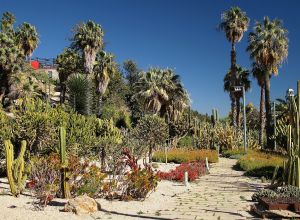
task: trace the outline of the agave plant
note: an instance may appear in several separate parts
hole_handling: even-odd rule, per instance
[[[74,74],[69,77],[69,78],[67,82],[67,87],[69,95],[69,103],[72,108],[80,114],[89,115],[91,114],[91,107],[92,109],[91,102],[92,97],[91,88],[91,83],[89,79],[85,76],[81,74]]]

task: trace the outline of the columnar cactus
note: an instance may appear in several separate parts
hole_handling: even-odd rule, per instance
[[[212,111],[211,120],[213,128],[215,128],[215,127],[219,120],[218,110],[217,109],[213,109]],[[218,147],[215,147],[214,131],[214,129],[212,129],[212,142],[211,146],[213,150],[215,148],[219,151]]]
[[[62,194],[63,198],[70,198],[71,196],[68,181],[68,163],[66,157],[66,130],[64,127],[60,127],[59,132],[59,137],[60,135],[59,142],[60,155],[61,165],[61,186]]]
[[[14,157],[14,148],[10,140],[6,140],[4,141],[6,157],[6,162],[7,176],[10,187],[10,189],[12,194],[17,197],[23,191],[25,184],[25,182],[30,171],[30,163],[25,169],[25,164],[24,157],[26,149],[26,141],[21,141],[21,148],[18,156],[15,160]]]
[[[290,95],[289,95],[288,99],[289,107],[289,119],[290,123],[287,127],[287,140],[288,152],[289,158],[287,164],[283,167],[285,167],[284,178],[284,182],[289,185],[293,185],[299,187],[300,189],[300,163],[299,159],[300,155],[300,119],[299,121],[300,115],[300,81],[298,81],[297,86],[297,104],[294,96]]]

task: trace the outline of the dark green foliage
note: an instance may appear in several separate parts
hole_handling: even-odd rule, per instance
[[[194,144],[194,140],[193,137],[189,136],[185,136],[185,137],[179,140],[178,145],[179,148],[193,148]]]
[[[270,199],[279,198],[291,198],[300,199],[300,189],[297,187],[291,185],[287,185],[276,189],[277,190],[264,189],[260,190],[252,195],[252,200],[255,201],[259,201],[260,198],[272,198]]]
[[[135,87],[135,85],[138,81],[140,77],[141,71],[135,62],[131,60],[127,60],[123,62],[123,67],[125,74],[125,78],[127,79],[128,85],[128,92],[126,96],[127,101],[127,105],[128,105],[132,113],[132,119],[134,124],[136,124],[139,118],[140,119],[141,118],[144,110],[142,100],[138,99],[133,95],[138,92]]]
[[[76,111],[81,114],[88,115],[92,114],[91,113],[92,107],[92,93],[91,82],[86,76],[79,74],[75,74],[71,76],[70,76],[67,82],[67,87],[69,95],[69,98],[68,98],[70,106]]]
[[[239,148],[238,149],[226,150],[222,152],[222,155],[225,157],[234,159],[238,159],[244,155],[246,154],[244,150],[245,149]]]
[[[152,160],[152,156],[153,150],[154,150],[160,147],[165,144],[168,137],[168,127],[164,120],[161,118],[155,115],[147,115],[145,116],[139,120],[134,132],[135,136],[135,138],[141,140],[141,144],[143,141],[144,145],[144,146],[149,148],[149,158],[150,162]]]
[[[71,49],[67,48],[60,54],[56,57],[57,70],[59,74],[60,87],[61,95],[60,99],[61,103],[64,103],[65,99],[66,87],[66,82],[69,76],[74,73],[83,72],[83,62],[79,55],[74,51]]]
[[[269,198],[277,198],[278,196],[278,195],[275,191],[268,189],[264,189],[260,190],[252,195],[252,201],[257,202],[259,201],[259,199],[264,197]]]

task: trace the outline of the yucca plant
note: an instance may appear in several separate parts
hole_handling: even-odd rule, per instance
[[[72,108],[77,112],[81,114],[88,115],[92,114],[91,113],[92,105],[92,90],[91,86],[92,84],[90,80],[85,76],[80,74],[75,74],[71,76],[70,76],[67,82],[67,87],[69,95],[69,103]]]

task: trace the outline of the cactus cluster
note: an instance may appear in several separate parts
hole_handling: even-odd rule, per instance
[[[217,109],[212,109],[211,121],[213,126],[214,128],[219,120],[219,116],[218,111]]]
[[[300,189],[300,132],[300,119],[299,121],[300,113],[300,99],[298,98],[296,104],[296,100],[294,96],[290,95],[289,95],[288,99],[289,109],[289,124],[287,127],[287,146],[288,154],[289,158],[287,163],[284,163],[284,166],[283,179],[286,184],[296,186]],[[297,84],[297,96],[300,97],[300,81],[298,81]]]
[[[69,177],[68,179],[69,174],[68,169],[68,163],[66,157],[66,130],[64,127],[60,127],[59,130],[59,146],[61,165],[61,186],[62,194],[63,198],[69,198],[71,197],[70,190],[68,182]]]
[[[6,156],[6,162],[7,176],[10,187],[11,193],[15,196],[17,197],[23,191],[27,177],[30,172],[31,167],[29,163],[25,168],[25,162],[24,158],[26,150],[26,141],[21,141],[21,148],[18,156],[15,160],[14,157],[14,147],[10,140],[6,140],[4,141]]]

